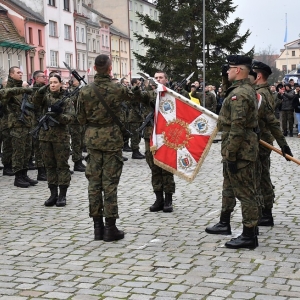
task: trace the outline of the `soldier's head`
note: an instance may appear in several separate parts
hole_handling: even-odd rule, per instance
[[[107,55],[102,54],[98,56],[97,56],[95,60],[94,70],[99,74],[110,74],[112,69],[112,65],[111,60]]]
[[[57,74],[54,74],[50,76],[49,79],[50,90],[51,92],[55,92],[60,91],[60,90],[62,86],[62,81],[61,77]]]
[[[250,57],[245,56],[241,55],[229,55],[228,57],[227,55],[228,67],[229,65],[227,73],[228,75],[228,80],[232,82],[232,81],[244,79],[248,77],[250,70],[252,61]]]
[[[20,68],[16,66],[12,66],[9,70],[9,75],[12,79],[17,80],[22,80],[23,73],[20,69]]]
[[[35,83],[41,84],[45,84],[46,82],[47,75],[46,77],[44,73],[42,70],[38,70],[33,73],[33,77],[35,81]]]
[[[165,72],[160,70],[159,70],[155,73],[154,77],[158,82],[164,85],[166,85],[168,82],[168,78]]]
[[[271,85],[270,87],[270,91],[273,93],[277,92],[276,91],[276,89],[275,85]]]
[[[270,67],[266,64],[263,63],[259,61],[254,60],[252,64],[252,69],[257,73],[257,77],[255,81],[256,84],[260,84],[266,82],[268,78],[272,73],[272,71]]]
[[[126,77],[122,77],[124,78],[121,78],[120,83],[124,86],[129,86],[129,82]]]

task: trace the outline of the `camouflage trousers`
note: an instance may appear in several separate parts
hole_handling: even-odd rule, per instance
[[[129,128],[130,132],[134,135],[131,138],[131,142],[130,147],[131,145],[132,150],[138,150],[141,139],[139,132],[137,132],[137,130],[141,125],[143,123],[137,122],[131,122],[133,123],[129,123]]]
[[[70,153],[70,147],[69,142],[65,142],[61,141],[57,142],[52,142],[44,141],[40,140],[40,148],[42,153],[44,165],[46,169],[47,174],[47,178],[48,184],[57,185],[55,186],[62,185],[69,186],[70,184],[71,178],[68,161]]]
[[[73,125],[69,125],[69,130],[71,137],[72,158],[72,161],[75,162],[82,159],[83,139],[84,131],[82,126],[78,124],[71,124]]]
[[[14,173],[21,170],[28,169],[28,165],[31,154],[32,146],[32,138],[30,134],[29,135],[30,128],[24,127],[20,128],[12,128],[10,129],[10,133],[12,145],[12,169]]]
[[[289,131],[293,131],[294,117],[294,113],[291,109],[290,111],[281,111],[282,124],[282,128],[285,133],[287,130],[287,126],[288,124]]]
[[[12,146],[12,138],[10,135],[10,129],[7,128],[2,131],[2,154],[3,152],[2,159],[2,163],[3,165],[7,165],[11,164],[12,160],[12,155],[13,151]]]
[[[118,211],[117,194],[117,190],[121,175],[123,166],[122,150],[112,151],[101,151],[93,149],[88,149],[88,154],[86,158],[87,164],[85,174],[89,182],[88,188],[89,206],[89,217],[99,217],[103,216],[107,218],[119,218]]]
[[[256,170],[255,162],[249,162],[243,166],[238,168],[238,172],[236,174],[232,174],[228,169],[227,163],[223,163],[223,176],[222,205],[222,212],[232,212],[236,204],[236,198],[241,202],[241,206],[243,223],[246,227],[253,227],[257,225],[259,217],[259,211],[257,201],[257,195],[255,179],[255,168]]]
[[[44,165],[42,157],[42,153],[40,147],[40,142],[38,138],[33,138],[33,150],[35,158],[35,167],[38,168],[44,167]]]
[[[174,175],[171,173],[154,164],[152,152],[150,150],[150,141],[149,139],[145,139],[145,152],[146,160],[151,170],[152,177],[151,177],[153,189],[154,192],[163,191],[166,193],[175,193],[175,186]]]

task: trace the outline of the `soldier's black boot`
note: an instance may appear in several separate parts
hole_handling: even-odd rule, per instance
[[[172,193],[165,193],[165,199],[163,208],[163,212],[171,212],[173,211],[172,200]]]
[[[62,207],[66,206],[66,195],[68,187],[69,186],[64,185],[60,185],[59,188],[59,193],[57,203],[56,201],[56,206],[58,207]]]
[[[10,164],[6,165],[4,165],[3,172],[3,176],[12,176],[16,174],[12,171],[12,165]]]
[[[232,234],[231,230],[230,221],[231,212],[221,212],[220,221],[216,224],[210,227],[207,227],[205,230],[207,233],[212,234],[231,235]]]
[[[27,171],[29,170],[25,169],[23,171],[23,177],[25,181],[26,181],[32,186],[36,185],[38,182],[37,180],[32,179],[27,175]]]
[[[255,227],[247,227],[243,226],[243,233],[239,236],[236,238],[231,239],[230,241],[225,243],[225,245],[227,248],[236,249],[242,248],[255,249],[258,245],[258,241],[257,236],[255,232]]]
[[[122,157],[123,162],[124,161],[128,161],[128,158],[127,158],[123,156]]]
[[[53,184],[49,184],[49,188],[51,193],[50,197],[45,201],[44,205],[47,206],[54,206],[56,204],[58,197],[58,188],[57,186]]]
[[[145,156],[139,152],[139,149],[134,149],[132,155],[132,159],[145,159]]]
[[[30,157],[30,159],[28,165],[28,169],[31,170],[35,170],[36,169],[35,165],[33,161],[33,157]]]
[[[104,228],[103,217],[93,217],[94,225],[94,240],[103,240]]]
[[[132,152],[132,148],[129,146],[129,142],[127,141],[128,142],[124,142],[123,151],[126,152]]]
[[[293,137],[293,130],[291,130],[289,136],[292,137]]]
[[[82,162],[82,160],[79,160],[75,162],[74,165],[74,171],[85,172],[86,167],[85,166]]]
[[[15,186],[23,188],[26,188],[30,186],[30,183],[25,180],[23,176],[23,170],[20,170],[15,173],[14,187]]]
[[[150,208],[151,213],[152,212],[155,212],[163,210],[164,204],[164,202],[163,191],[158,191],[156,192],[155,193],[156,197],[156,201],[154,203]]]
[[[284,136],[287,136],[287,131],[286,129],[283,133]]]
[[[258,226],[274,226],[274,220],[272,214],[272,209],[263,209],[262,212],[262,216],[260,220],[259,221]]]
[[[47,181],[46,170],[44,167],[39,167],[38,169],[37,180],[40,181]]]
[[[105,223],[104,230],[103,239],[105,242],[109,242],[122,239],[124,238],[124,232],[119,230],[118,229],[115,224],[116,224],[116,219],[114,218],[105,218]]]

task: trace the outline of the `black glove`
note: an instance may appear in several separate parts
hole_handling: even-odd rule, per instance
[[[227,165],[230,172],[230,173],[235,174],[237,173],[238,169],[237,170],[237,165],[236,161],[227,161]]]
[[[227,64],[223,64],[222,67],[222,76],[228,76],[227,72],[229,68],[229,65]]]
[[[52,112],[54,113],[61,114],[63,110],[62,107],[61,107],[58,105],[50,105],[52,106],[48,107],[48,112]]]
[[[283,155],[287,161],[291,161],[285,156],[287,154],[293,157],[293,155],[289,146],[288,145],[284,145],[281,149]]]

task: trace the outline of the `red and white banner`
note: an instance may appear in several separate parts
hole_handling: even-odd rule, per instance
[[[206,109],[194,103],[188,99],[158,83],[157,96],[155,108],[154,127],[151,142],[151,150],[153,154],[155,164],[170,172],[179,176],[190,182],[195,178],[210,148],[212,142],[217,133],[217,122],[218,116]]]

